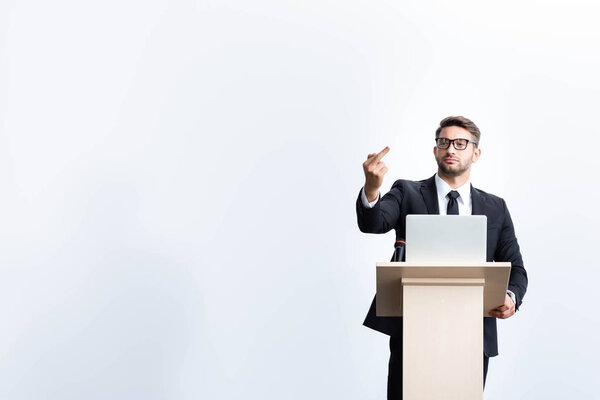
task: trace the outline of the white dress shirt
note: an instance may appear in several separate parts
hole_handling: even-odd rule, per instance
[[[441,179],[436,172],[435,177],[435,181],[437,192],[439,211],[439,215],[447,215],[447,208],[449,200],[448,193],[453,190],[456,190],[460,195],[457,199],[458,205],[459,215],[472,215],[471,185],[469,180],[459,187],[455,189],[453,189],[442,179]]]

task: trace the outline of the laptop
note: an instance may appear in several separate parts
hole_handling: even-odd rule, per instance
[[[406,247],[405,258],[406,262],[486,262],[487,238],[487,217],[483,215],[462,216],[458,215],[406,215]]]

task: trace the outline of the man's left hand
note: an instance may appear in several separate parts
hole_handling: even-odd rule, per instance
[[[515,305],[513,302],[511,297],[507,294],[506,295],[504,305],[501,306],[495,309],[490,311],[489,315],[496,318],[505,319],[510,317],[515,314]]]

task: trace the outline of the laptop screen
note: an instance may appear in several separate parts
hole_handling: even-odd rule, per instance
[[[487,238],[487,217],[482,215],[461,216],[457,215],[406,215],[406,262],[486,262]]]

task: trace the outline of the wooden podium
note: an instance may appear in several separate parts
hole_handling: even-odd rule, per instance
[[[464,263],[447,263],[383,262],[377,264],[376,316],[403,316],[403,400],[483,400],[483,317],[488,316],[489,311],[504,304],[511,266],[510,262]]]

